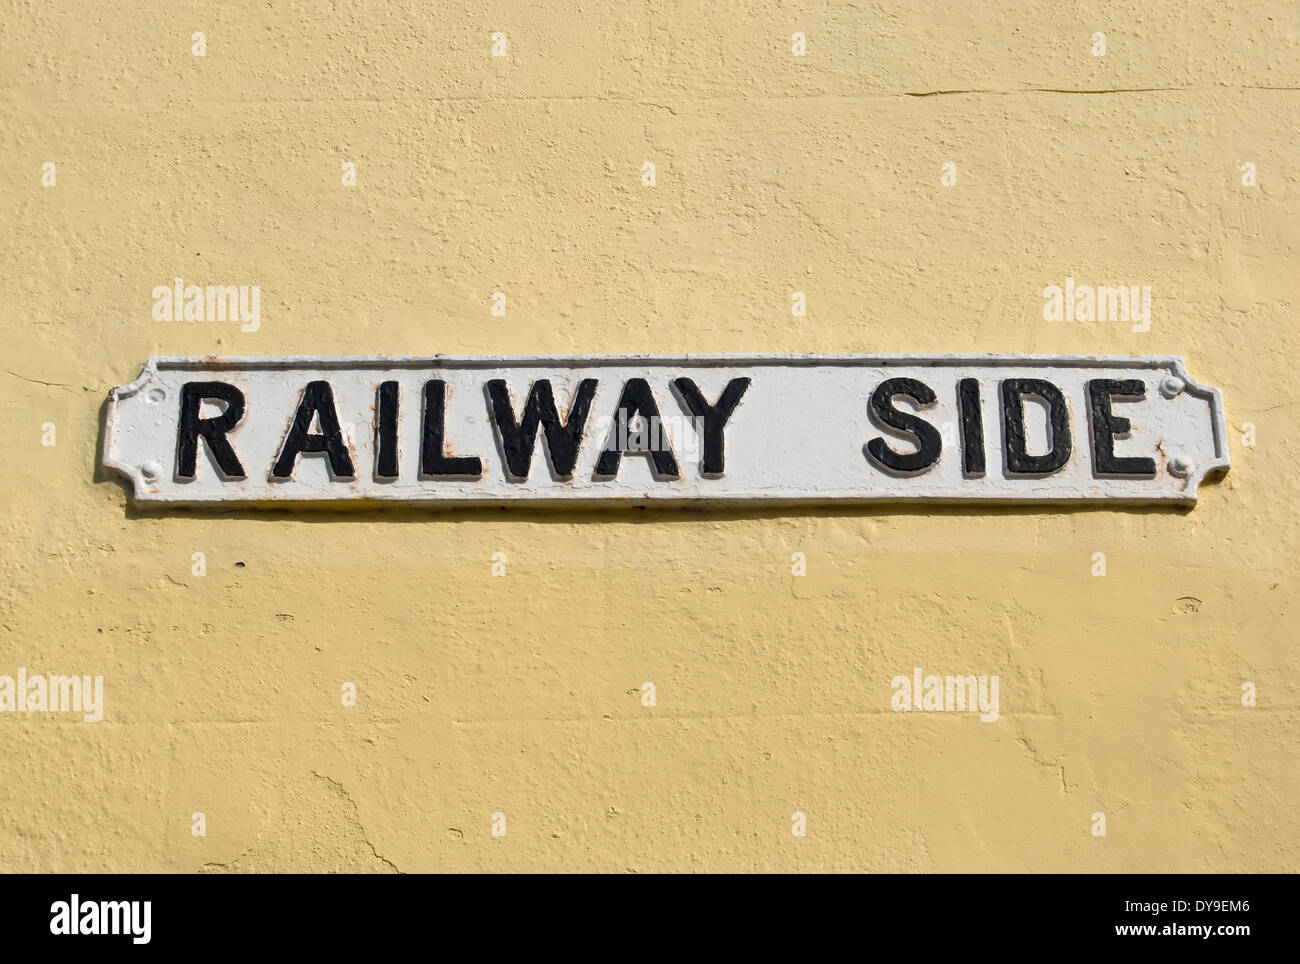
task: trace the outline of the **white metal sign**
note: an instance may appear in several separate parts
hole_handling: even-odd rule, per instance
[[[425,358],[151,358],[136,381],[109,393],[102,464],[129,480],[136,503],[279,503],[357,500],[460,504],[470,502],[864,502],[905,500],[1193,502],[1206,475],[1230,466],[1221,394],[1190,379],[1181,359],[1013,356],[791,356]]]

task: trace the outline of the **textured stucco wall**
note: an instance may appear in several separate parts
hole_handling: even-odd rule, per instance
[[[102,674],[106,717],[0,712],[0,870],[83,870],[1225,870],[1299,870],[1296,618],[1297,245],[1300,241],[1300,7],[1291,2],[941,3],[102,3],[61,0],[0,8],[0,434],[0,672]],[[151,355],[969,351],[1184,355],[1194,377],[1225,390],[1234,469],[1192,509],[821,508],[814,510],[135,513],[118,486],[94,479],[101,403]],[[890,711],[890,680],[915,668],[999,675],[1001,719]],[[1152,286],[1152,330],[1043,321],[1041,290],[1065,280]],[[152,321],[152,289],[178,276],[195,283],[261,285],[261,329]],[[807,293],[808,316],[791,316],[790,292]],[[492,291],[507,293],[507,315],[490,313]],[[507,56],[490,55],[494,31],[507,34]],[[793,32],[807,34],[807,56],[791,56]],[[357,684],[357,706],[340,705],[345,681]]]

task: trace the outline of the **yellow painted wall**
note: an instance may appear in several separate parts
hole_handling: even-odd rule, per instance
[[[0,714],[0,870],[21,871],[531,870],[1218,871],[1298,869],[1297,477],[1300,7],[1292,2],[814,2],[104,3],[57,0],[0,9],[0,438],[0,672],[103,674],[106,719],[91,725],[72,714]],[[1225,390],[1234,469],[1191,510],[893,507],[695,511],[399,510],[137,514],[116,484],[95,480],[100,412],[108,388],[133,381],[147,355],[972,351],[1184,355],[1194,377]],[[1041,290],[1066,279],[1153,286],[1152,330],[1043,321]],[[195,283],[261,285],[261,330],[151,321],[151,289],[178,276]],[[919,665],[928,672],[999,674],[1001,718],[891,712],[890,679]],[[808,317],[791,317],[794,290],[808,295]],[[491,57],[492,32],[507,34],[507,57]],[[358,706],[341,706],[343,682],[356,682]],[[506,317],[489,312],[495,290],[508,294]],[[807,56],[791,56],[793,32],[807,34]]]

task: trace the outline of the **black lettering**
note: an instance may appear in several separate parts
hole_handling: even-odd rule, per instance
[[[378,387],[377,394],[375,432],[376,460],[375,477],[377,481],[391,481],[396,479],[399,472],[398,439],[399,383],[395,381],[384,381]]]
[[[1007,473],[1022,475],[1047,475],[1060,470],[1069,460],[1072,450],[1068,409],[1064,396],[1056,386],[1044,380],[1025,378],[1010,378],[1002,381],[1001,387],[1006,466]],[[1036,456],[1027,455],[1026,448],[1023,400],[1026,395],[1041,398],[1049,407],[1050,450],[1045,454]]]
[[[732,413],[751,383],[751,378],[743,377],[730,380],[715,405],[709,405],[694,381],[685,377],[674,380],[673,385],[679,398],[692,416],[703,421],[701,473],[705,478],[719,478],[724,474],[725,454],[724,429]]]
[[[679,469],[666,433],[662,428],[660,412],[647,382],[640,377],[627,380],[619,401],[613,425],[597,464],[594,475],[599,480],[609,480],[617,476],[623,454],[642,454],[650,456],[656,479],[674,479],[679,477]],[[629,436],[628,426],[639,415],[643,420],[646,430]]]
[[[916,415],[896,409],[893,404],[894,397],[900,395],[911,399],[920,406],[929,407],[935,403],[936,395],[928,385],[912,378],[898,377],[883,381],[872,394],[868,408],[877,422],[913,436],[918,450],[911,453],[899,453],[890,448],[881,437],[871,439],[865,446],[869,458],[888,471],[912,474],[926,471],[936,463],[941,452],[942,440],[939,431],[930,423]]]
[[[986,469],[981,397],[979,381],[974,378],[963,378],[958,383],[958,399],[963,456],[963,472],[966,477],[981,477],[985,475]]]
[[[540,379],[531,385],[521,421],[516,419],[506,381],[501,379],[490,380],[486,386],[492,416],[509,478],[513,481],[525,481],[530,470],[539,424],[545,433],[545,450],[552,470],[558,479],[567,480],[572,477],[585,431],[585,424],[598,382],[589,378],[581,381],[575,394],[566,420],[562,421],[557,410],[550,380]]]
[[[1116,457],[1114,453],[1114,438],[1127,436],[1131,427],[1130,419],[1112,413],[1112,398],[1124,398],[1135,401],[1145,398],[1145,383],[1140,380],[1119,380],[1095,379],[1088,382],[1089,409],[1094,474],[1100,476],[1125,476],[1154,477],[1157,468],[1154,459],[1147,457]]]
[[[272,469],[271,479],[283,481],[292,478],[299,454],[327,454],[330,480],[351,481],[355,476],[352,460],[338,422],[331,386],[325,381],[312,381],[305,387],[280,453]],[[322,432],[318,434],[309,432],[314,416],[318,417]]]
[[[239,389],[227,383],[217,382],[189,382],[182,385],[175,475],[178,481],[194,481],[199,437],[204,439],[223,479],[233,480],[246,478],[245,472],[234,450],[226,436],[239,422],[245,412],[245,397]],[[226,402],[227,407],[221,415],[208,419],[200,418],[201,403],[206,399]]]
[[[420,472],[422,478],[447,477],[476,479],[481,478],[483,471],[481,459],[473,456],[455,457],[445,455],[446,383],[442,380],[430,380],[425,383],[423,391],[424,407],[422,425],[421,465]]]

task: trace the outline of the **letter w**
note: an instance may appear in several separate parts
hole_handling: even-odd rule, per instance
[[[596,379],[584,379],[578,386],[566,420],[562,421],[557,411],[550,381],[542,378],[532,384],[521,419],[517,421],[506,381],[493,378],[486,386],[491,413],[509,479],[517,482],[526,480],[531,466],[538,425],[544,429],[549,464],[556,477],[562,480],[570,479],[574,471],[588,413],[598,383]]]

